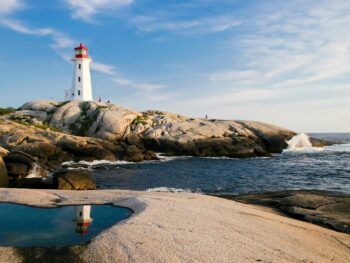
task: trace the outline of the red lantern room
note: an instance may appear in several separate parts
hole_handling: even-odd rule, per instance
[[[81,42],[79,46],[75,48],[75,58],[81,59],[84,58],[89,58],[88,55],[88,49],[89,48],[85,47]]]

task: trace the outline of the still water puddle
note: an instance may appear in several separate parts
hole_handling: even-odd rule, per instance
[[[118,222],[127,218],[131,215],[132,211],[126,208],[116,207],[109,205],[92,205],[64,206],[56,208],[40,208],[22,205],[4,203],[0,203],[0,246],[23,247],[38,247],[61,246],[67,246],[83,244],[104,230],[110,227]]]

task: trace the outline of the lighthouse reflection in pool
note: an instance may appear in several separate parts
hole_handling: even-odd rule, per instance
[[[36,247],[67,246],[83,244],[92,238],[118,222],[127,218],[131,215],[132,211],[126,208],[116,207],[109,205],[92,205],[64,206],[56,208],[42,208],[6,203],[0,203],[0,246],[21,247]]]

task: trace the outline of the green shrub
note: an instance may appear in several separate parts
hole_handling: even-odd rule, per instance
[[[8,107],[10,108],[0,108],[0,115],[5,115],[16,111],[16,109],[14,108]]]

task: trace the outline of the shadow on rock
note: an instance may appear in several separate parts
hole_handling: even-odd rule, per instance
[[[70,263],[83,262],[79,255],[86,249],[82,246],[75,246],[71,247],[64,247],[42,248],[16,248],[16,251],[19,257],[21,257],[24,263],[48,263],[46,262],[55,263]]]

